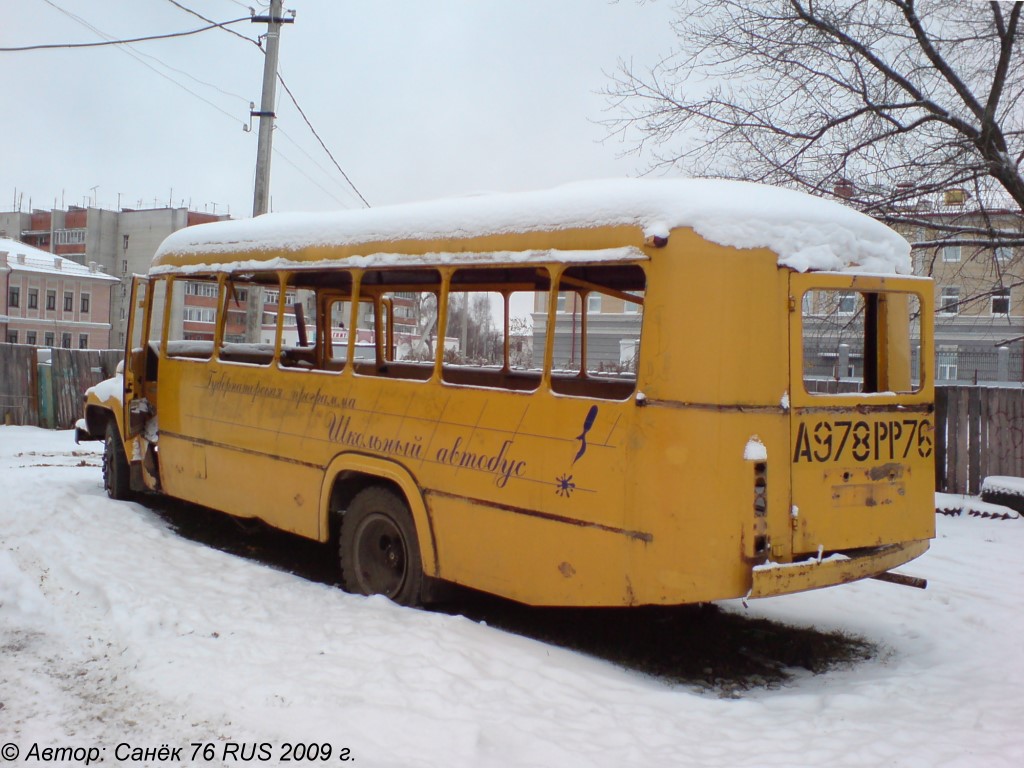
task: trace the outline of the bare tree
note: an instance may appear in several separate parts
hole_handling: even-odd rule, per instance
[[[906,230],[940,232],[916,246],[936,246],[954,239],[962,245],[1024,245],[1019,223],[1024,204],[1024,178],[1019,167],[1024,155],[1024,63],[1020,43],[1021,3],[894,0],[695,0],[680,3],[675,29],[679,46],[651,70],[639,71],[624,61],[606,91],[619,115],[609,121],[610,129],[639,150],[652,150],[656,167],[677,167],[694,174],[762,181],[840,197],[865,212]],[[922,215],[922,200],[951,190],[963,191],[977,215],[942,223]]]

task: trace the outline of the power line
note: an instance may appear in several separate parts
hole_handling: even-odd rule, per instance
[[[172,83],[196,98],[202,101],[227,117],[233,122],[237,122],[237,116],[230,113],[157,69],[139,57],[143,55],[136,51],[129,45],[123,45],[117,49],[133,58],[156,74]],[[91,31],[100,37],[111,41],[112,36],[99,29],[84,19],[66,10],[50,0],[42,1]]]
[[[216,24],[212,20],[202,15],[194,10],[183,5],[175,0],[167,0],[174,6],[210,24]],[[226,31],[257,46],[262,50],[262,47],[259,42],[252,39],[233,30],[221,27]],[[245,6],[240,3],[235,4]],[[248,8],[252,12],[252,8]]]
[[[307,115],[298,103],[296,98],[278,71],[277,78],[307,126],[345,181],[367,208],[371,207],[366,199],[356,187],[337,161],[313,126]],[[211,22],[211,20],[192,9],[185,6],[176,0],[167,0],[171,4],[188,13],[206,22]],[[231,30],[225,28],[225,30],[251,42],[255,42],[250,39]],[[256,43],[255,44],[262,50],[262,46]]]
[[[308,181],[316,186],[327,195],[334,199],[338,204],[345,206],[347,202],[342,200],[322,185],[306,172],[296,163],[286,155],[275,145],[273,151],[274,155],[283,160],[293,167],[298,173],[305,177]],[[295,146],[298,147],[297,143]]]
[[[100,41],[87,43],[41,44],[28,46],[10,47],[0,47],[0,52],[20,52],[36,50],[65,49],[99,47],[115,45],[124,45],[132,43],[181,37],[193,35],[216,28],[225,28],[225,25],[248,21],[247,17],[224,22],[215,22],[205,27],[187,31],[125,39]]]
[[[286,131],[277,123],[274,130],[290,142],[291,146],[298,150],[313,166],[326,176],[331,183],[339,186],[350,199],[343,201],[331,192],[323,190],[342,205],[349,205],[354,194],[350,186],[345,186],[330,170],[311,155]],[[284,158],[303,175],[313,181],[312,177],[300,168],[295,162]],[[273,152],[278,153],[278,148],[276,144]],[[321,185],[314,181],[317,186],[324,189]]]
[[[367,208],[371,207],[367,200],[357,188],[342,168],[312,125],[305,113],[299,105],[294,95],[278,71],[278,79],[288,96],[308,127],[336,168],[348,184]]]

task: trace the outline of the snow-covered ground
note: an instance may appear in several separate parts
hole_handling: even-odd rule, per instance
[[[18,750],[14,765],[41,763],[44,748],[96,748],[108,766],[165,746],[181,750],[177,759],[135,761],[151,765],[235,764],[222,754],[236,744],[238,763],[255,742],[275,764],[293,744],[330,745],[330,765],[349,761],[361,766],[947,766],[1024,766],[1024,521],[940,516],[933,550],[904,570],[930,579],[926,592],[872,581],[806,594],[724,606],[729,613],[853,634],[879,648],[873,656],[816,675],[803,670],[781,685],[751,688],[733,696],[619,667],[605,660],[505,632],[460,616],[399,608],[380,598],[362,598],[184,538],[158,514],[138,504],[109,501],[102,492],[98,444],[75,446],[70,433],[0,426],[0,766]]]

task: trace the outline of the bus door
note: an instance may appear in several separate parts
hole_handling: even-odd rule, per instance
[[[797,557],[931,538],[934,532],[933,391],[928,361],[932,359],[931,282],[922,279],[844,274],[792,273],[790,280],[790,445],[792,553]]]
[[[133,277],[131,292],[130,314],[128,319],[126,355],[124,366],[124,380],[123,417],[125,445],[128,449],[130,439],[141,432],[149,415],[150,405],[147,399],[146,385],[147,379],[147,326],[149,283],[149,277],[137,275]],[[129,449],[128,454],[130,459],[132,454]]]

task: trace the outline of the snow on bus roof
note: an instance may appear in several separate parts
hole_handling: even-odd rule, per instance
[[[746,182],[710,179],[622,179],[573,183],[545,191],[480,195],[368,209],[318,213],[273,213],[246,220],[218,222],[185,228],[170,235],[157,251],[153,265],[167,264],[169,257],[274,252],[280,254],[312,248],[414,240],[459,239],[494,235],[608,226],[638,226],[647,235],[667,236],[673,228],[690,228],[710,242],[738,248],[767,248],[778,254],[778,264],[801,272],[809,270],[911,274],[910,247],[905,239],[881,223],[844,205],[800,192]]]

